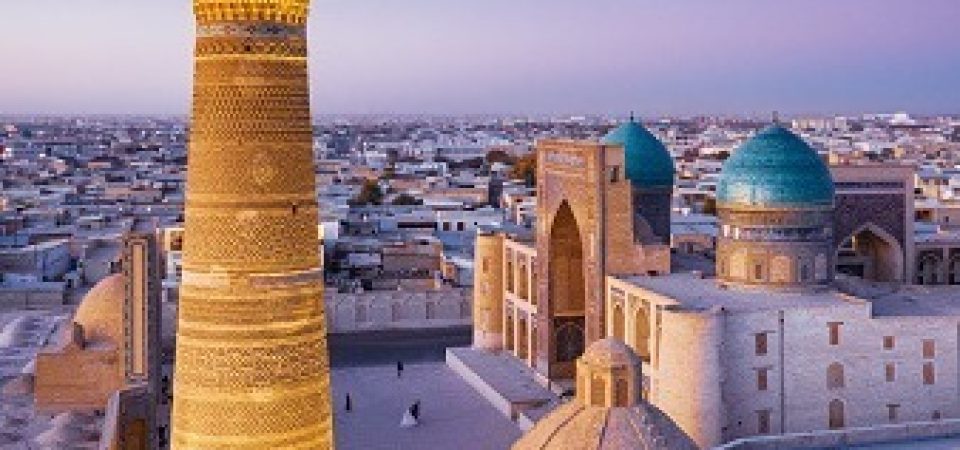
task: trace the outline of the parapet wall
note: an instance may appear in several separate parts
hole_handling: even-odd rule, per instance
[[[440,328],[470,325],[472,314],[471,289],[453,288],[433,291],[375,291],[356,294],[329,292],[324,293],[327,315],[328,328],[331,333],[345,333],[412,328]]]
[[[775,436],[763,436],[736,440],[713,450],[777,450],[800,449],[844,448],[857,445],[882,444],[960,436],[960,419],[952,419],[929,422],[916,422],[900,424],[805,433],[798,433]]]

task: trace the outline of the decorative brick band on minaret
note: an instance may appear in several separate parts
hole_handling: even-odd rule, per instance
[[[179,310],[172,432],[174,449],[325,449],[333,446],[322,272],[317,237],[318,221],[314,173],[307,65],[306,20],[309,0],[195,0],[198,31],[193,110],[189,156],[183,270]]]

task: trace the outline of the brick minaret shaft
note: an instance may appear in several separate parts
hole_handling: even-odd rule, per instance
[[[183,275],[179,307],[172,432],[174,449],[325,449],[333,446],[328,359],[323,304],[322,270],[318,248],[318,222],[313,161],[307,65],[306,19],[309,0],[194,0],[197,23],[194,94],[188,168]]]

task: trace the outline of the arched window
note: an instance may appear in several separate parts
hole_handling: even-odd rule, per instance
[[[845,427],[845,418],[844,403],[838,399],[833,399],[829,405],[829,429],[840,429]]]
[[[583,330],[578,324],[568,323],[559,327],[556,333],[556,357],[558,362],[572,362],[582,355],[584,348],[584,335]]]
[[[650,362],[650,350],[649,346],[650,330],[649,316],[645,305],[641,305],[637,310],[635,317],[635,325],[634,348],[640,358],[645,361]]]
[[[591,386],[591,405],[600,406],[605,405],[605,383],[603,378],[596,376],[592,379]]]
[[[960,284],[960,257],[956,256],[953,256],[950,261],[948,269],[949,273],[947,282],[952,285]]]
[[[516,356],[521,359],[526,359],[528,355],[527,353],[528,349],[527,345],[528,341],[528,331],[527,320],[525,316],[520,316],[518,319],[518,324],[516,332],[517,336]]]
[[[844,367],[839,363],[834,363],[827,367],[827,389],[839,389],[845,387],[844,372]]]
[[[508,351],[512,351],[514,348],[514,327],[513,318],[509,316],[505,316],[505,321],[504,346]]]
[[[615,382],[615,388],[614,393],[615,397],[614,402],[614,406],[619,407],[625,407],[629,406],[628,402],[629,390],[628,384],[626,379],[622,378],[618,378]]]
[[[623,308],[619,305],[614,305],[612,325],[613,325],[612,336],[619,341],[623,342],[625,338],[624,336],[625,332],[625,321]]]

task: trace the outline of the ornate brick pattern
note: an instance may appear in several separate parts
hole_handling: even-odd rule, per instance
[[[181,288],[174,398],[172,440],[175,449],[331,448],[333,444],[329,389],[329,373],[318,247],[305,31],[308,0],[195,0],[198,30],[191,144],[189,153],[183,284]]]
[[[606,316],[603,296],[606,274],[637,274],[669,266],[669,252],[658,258],[642,259],[644,247],[635,243],[633,197],[629,180],[613,174],[623,173],[624,159],[622,147],[575,141],[541,141],[537,150],[543,163],[538,166],[538,192],[536,241],[537,253],[536,277],[539,302],[536,318],[536,370],[551,378],[571,378],[574,374],[574,360],[585,346],[606,336]],[[571,308],[568,296],[582,283],[583,296]],[[571,227],[557,226],[572,223]]]
[[[835,246],[839,246],[847,238],[864,224],[872,223],[887,232],[897,240],[901,248],[905,248],[905,197],[901,194],[838,194],[836,198],[835,231]]]

